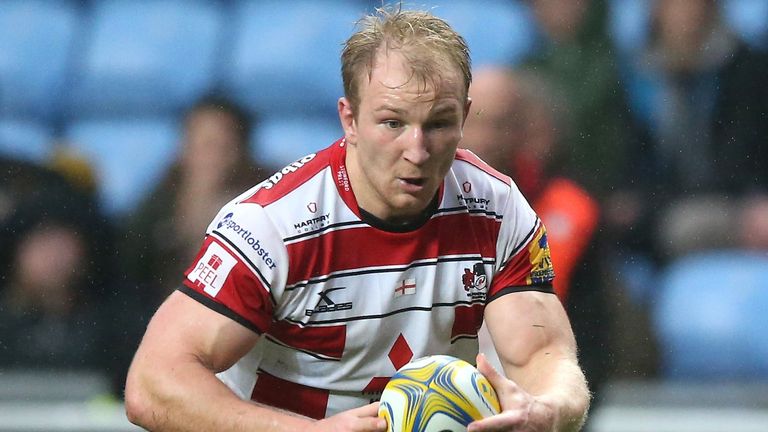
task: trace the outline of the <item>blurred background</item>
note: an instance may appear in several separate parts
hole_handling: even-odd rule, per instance
[[[472,106],[462,144],[514,179],[549,228],[558,277],[556,288],[570,315],[580,347],[581,359],[596,396],[588,431],[768,431],[768,64],[768,0],[460,0],[405,2],[407,8],[427,8],[453,25],[469,41],[473,62]],[[342,94],[339,53],[356,20],[382,3],[370,0],[1,0],[0,13],[0,431],[134,431],[124,418],[121,401],[125,372],[151,313],[178,283],[201,242],[204,229],[222,204],[283,166],[341,137],[335,103]]]

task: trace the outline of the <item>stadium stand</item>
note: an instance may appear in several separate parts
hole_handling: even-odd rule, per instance
[[[768,321],[765,314],[768,309],[768,257],[762,253],[752,253],[733,250],[709,252],[686,256],[671,264],[662,276],[653,316],[654,324],[661,342],[662,373],[665,378],[703,382],[710,381],[746,381],[768,379]]]
[[[65,133],[65,138],[70,150],[85,157],[94,167],[101,186],[100,195],[105,211],[112,216],[119,217],[132,210],[153,185],[174,158],[177,144],[177,126],[175,120],[154,117],[145,119],[127,119],[85,120],[71,124]]]
[[[243,105],[262,116],[276,116],[326,113],[336,105],[336,101],[342,93],[339,56],[343,42],[351,32],[354,24],[363,14],[360,5],[351,1],[319,2],[308,0],[285,2],[277,0],[259,1],[235,1],[232,18],[234,32],[231,36],[231,50],[229,58],[223,61],[222,67],[223,85]]]
[[[264,165],[281,166],[325,146],[343,134],[334,113],[337,99],[342,93],[338,56],[343,42],[362,13],[382,4],[380,0],[1,0],[0,5],[0,154],[44,164],[54,148],[77,152],[92,163],[99,177],[103,205],[114,221],[123,221],[161,176],[178,151],[180,115],[198,96],[220,88],[243,104],[261,120],[251,141],[253,156]],[[628,267],[636,284],[629,287],[630,300],[650,308],[660,342],[663,365],[660,377],[639,375],[637,382],[610,383],[605,401],[593,415],[592,432],[692,431],[764,432],[768,423],[768,326],[768,257],[731,250],[681,258],[660,275],[654,265]],[[103,377],[82,377],[75,374],[4,370],[0,372],[0,432],[58,430],[120,431],[139,430],[128,424],[119,401],[105,402],[99,399],[108,389]],[[468,40],[475,64],[516,63],[533,50],[535,31],[526,0],[426,0],[405,2],[406,7],[429,8],[452,23]],[[610,6],[611,35],[621,61],[632,57],[646,42],[650,12],[647,0],[605,0]],[[720,3],[731,29],[755,47],[768,50],[768,0],[726,0]]]
[[[91,3],[86,23],[89,28],[89,34],[74,64],[72,87],[69,92],[68,115],[78,118],[112,115],[164,115],[176,113],[210,88],[213,82],[223,16],[222,10],[213,2],[176,0],[139,1],[106,0]]]
[[[259,125],[254,135],[252,147],[254,158],[269,166],[282,167],[308,154],[319,151],[344,135],[337,119],[333,117],[315,117],[313,118],[266,118]]]
[[[63,89],[67,79],[73,47],[78,34],[80,10],[73,2],[65,1],[56,2],[41,0],[8,0],[0,2],[0,115],[27,116],[46,118],[56,115]]]
[[[13,158],[39,163],[43,163],[50,155],[54,145],[53,131],[44,123],[31,120],[27,120],[4,117],[0,119],[0,153]]]
[[[456,28],[466,39],[472,56],[473,67],[489,64],[515,64],[522,60],[533,48],[535,36],[535,27],[528,8],[516,1],[496,0],[484,1],[482,7],[478,7],[477,1],[469,0],[460,0],[448,2],[427,2],[426,4],[437,15],[443,18]],[[423,6],[418,2],[417,7]]]

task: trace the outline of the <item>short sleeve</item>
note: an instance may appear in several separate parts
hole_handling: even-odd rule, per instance
[[[287,254],[279,235],[261,206],[250,203],[226,205],[207,230],[205,241],[192,264],[185,273],[184,283],[180,290],[205,305],[258,333],[265,333],[271,324],[276,302],[276,287],[282,287],[287,271]]]
[[[553,293],[552,283],[555,275],[547,238],[546,228],[514,184],[510,188],[509,198],[506,204],[497,244],[497,268],[489,292],[489,301],[510,292],[532,290]]]

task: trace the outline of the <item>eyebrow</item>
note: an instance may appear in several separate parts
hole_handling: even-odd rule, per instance
[[[401,109],[391,105],[385,104],[374,109],[374,112],[386,111],[390,111],[394,112],[398,114],[405,114],[406,110]]]
[[[457,107],[455,104],[449,103],[451,104],[441,104],[436,107],[434,107],[432,111],[432,115],[452,114],[457,111]]]
[[[432,109],[430,113],[431,116],[447,114],[452,114],[457,111],[457,106],[452,103],[442,103]],[[393,112],[397,114],[407,114],[407,110],[400,108],[394,106],[389,104],[385,104],[378,107],[373,110],[374,112],[389,111]]]

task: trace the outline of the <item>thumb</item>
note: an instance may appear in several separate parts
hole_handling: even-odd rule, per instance
[[[489,382],[500,398],[502,395],[502,391],[509,382],[505,375],[496,370],[494,366],[489,362],[484,354],[481,353],[476,356],[477,368],[480,373],[487,378]]]
[[[476,358],[477,367],[478,371],[482,374],[495,386],[495,383],[501,381],[507,379],[498,372],[495,368],[487,359],[484,353],[479,353]]]

